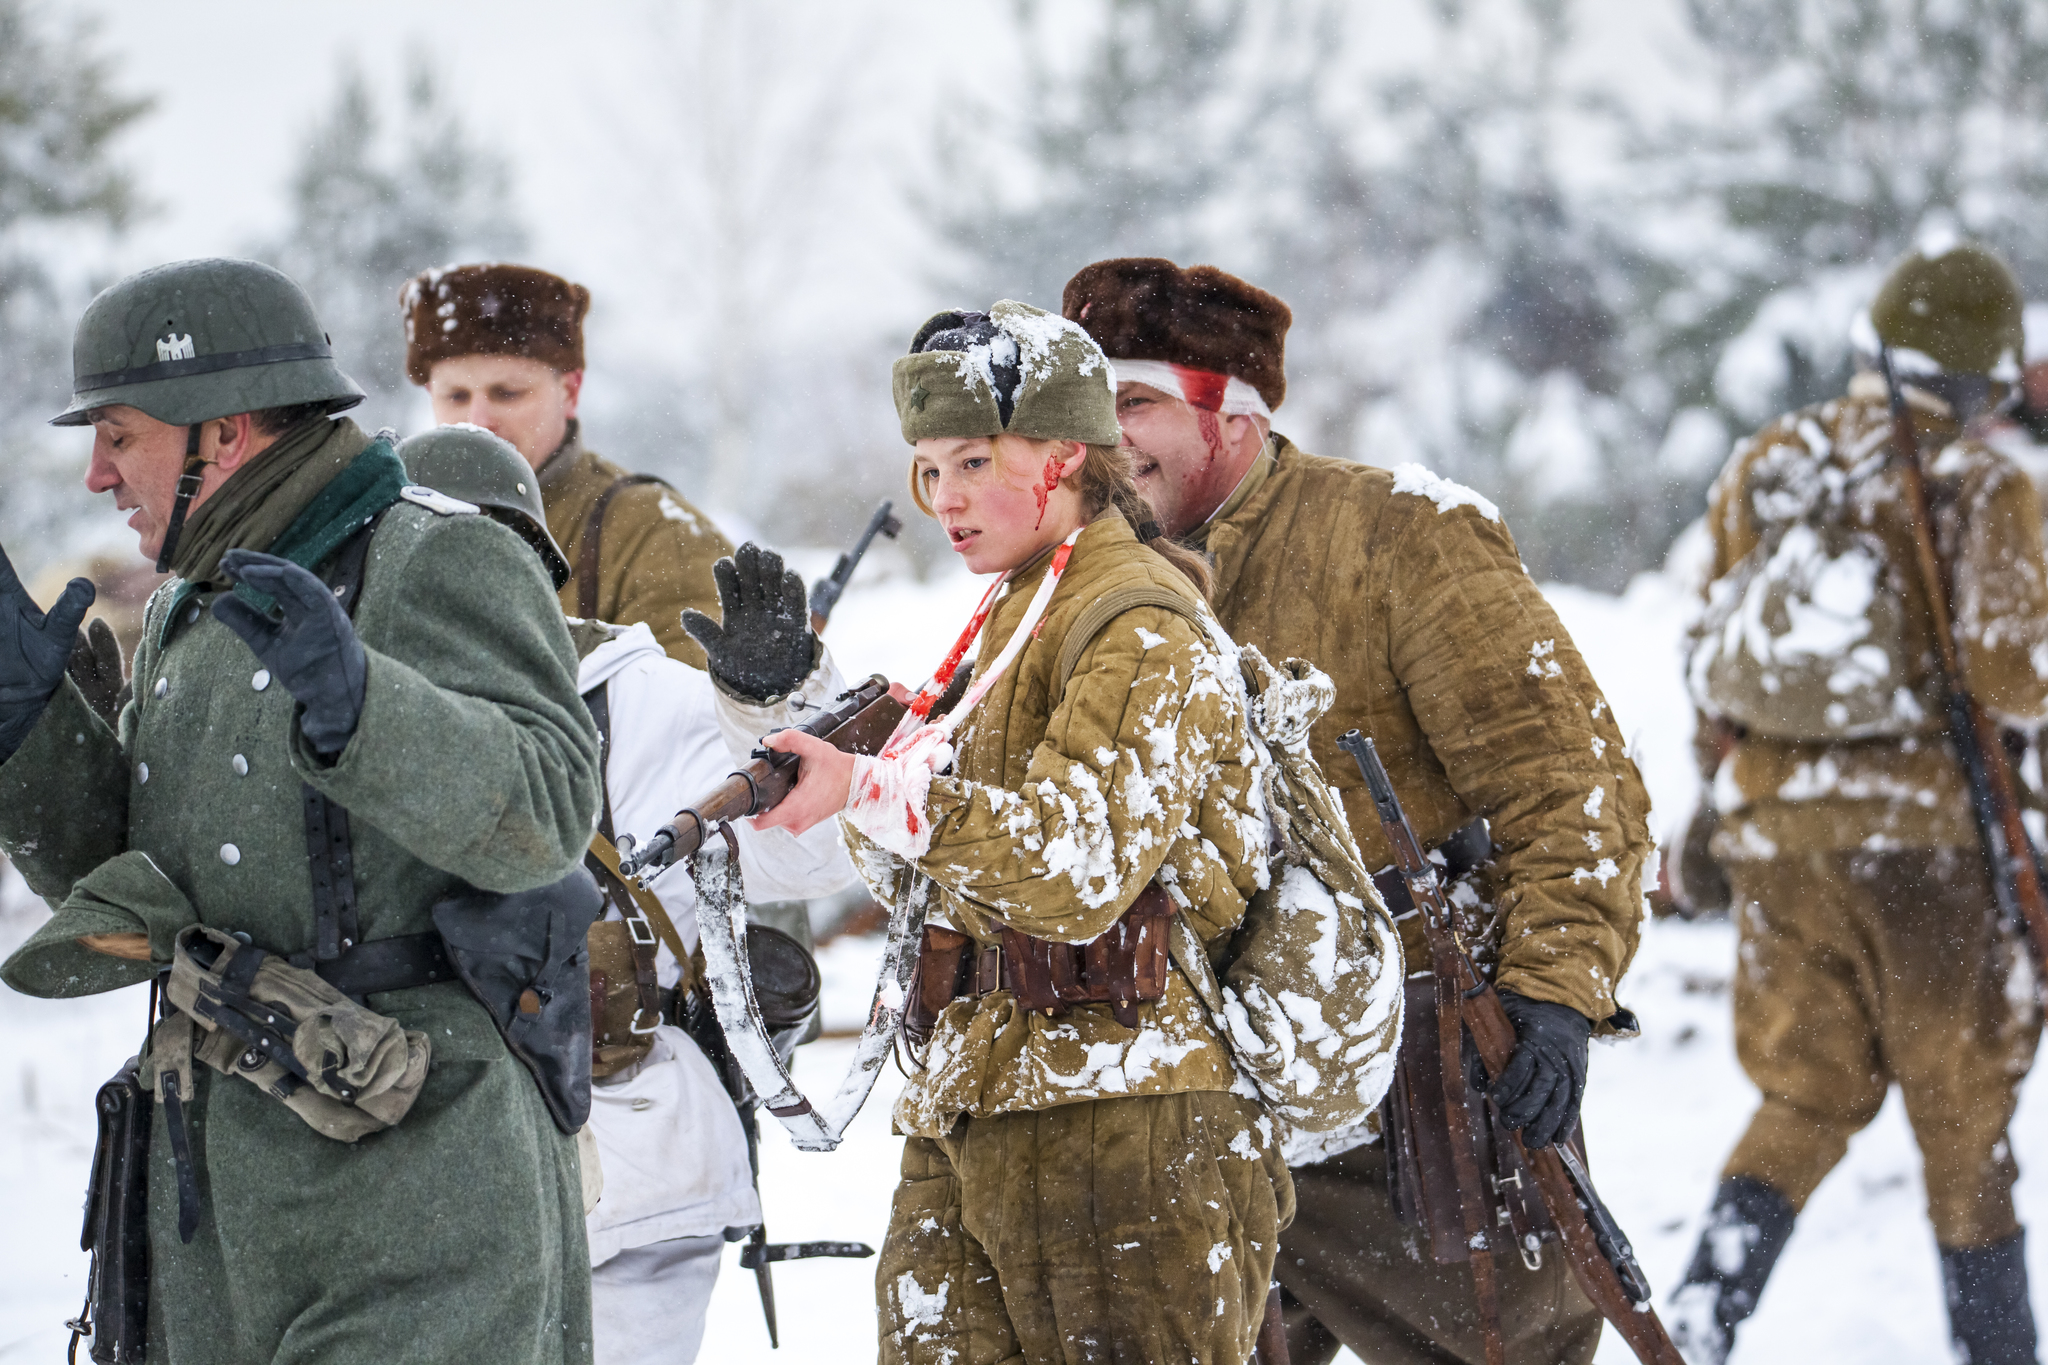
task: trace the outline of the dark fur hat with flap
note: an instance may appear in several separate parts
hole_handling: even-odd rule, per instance
[[[1088,331],[1110,359],[1156,360],[1238,378],[1255,388],[1270,407],[1278,409],[1285,395],[1284,344],[1292,313],[1282,300],[1210,265],[1183,268],[1161,258],[1123,258],[1092,263],[1073,276],[1063,290],[1062,314]]]
[[[406,283],[399,298],[406,318],[408,376],[415,384],[426,385],[435,362],[464,355],[514,355],[538,360],[563,373],[584,368],[583,320],[590,304],[590,292],[583,286],[531,267],[496,262],[429,269]]]

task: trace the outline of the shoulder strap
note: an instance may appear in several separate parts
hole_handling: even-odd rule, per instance
[[[1064,688],[1087,646],[1118,616],[1137,607],[1159,607],[1181,615],[1200,626],[1201,620],[1196,608],[1182,596],[1162,587],[1147,582],[1118,588],[1101,596],[1084,609],[1066,633],[1055,671],[1053,686],[1055,694]]]
[[[340,957],[361,940],[352,857],[352,842],[348,811],[308,784],[302,784],[303,813],[315,916],[314,960],[321,963]],[[381,511],[328,558],[322,575],[347,615],[353,617],[364,581],[370,544],[383,515]]]
[[[575,576],[578,595],[578,616],[588,620],[598,615],[602,527],[610,505],[617,495],[629,487],[664,482],[656,476],[643,474],[629,474],[617,479],[600,495],[586,522],[579,550]]]

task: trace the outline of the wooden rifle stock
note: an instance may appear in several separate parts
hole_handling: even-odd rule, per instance
[[[1462,1064],[1462,1041],[1452,1020],[1462,1018],[1490,1078],[1499,1078],[1517,1045],[1514,1027],[1491,983],[1480,974],[1457,935],[1450,908],[1370,739],[1353,729],[1337,742],[1357,761],[1420,917],[1437,977],[1440,1027],[1445,1033],[1446,1071]],[[1685,1365],[1650,1303],[1651,1291],[1626,1239],[1597,1194],[1584,1167],[1565,1143],[1530,1151],[1517,1131],[1511,1136],[1535,1176],[1537,1188],[1561,1236],[1566,1256],[1582,1289],[1645,1365]],[[1459,1074],[1447,1108],[1462,1111],[1463,1077]],[[1478,1269],[1480,1252],[1474,1248],[1475,1284],[1485,1294]],[[1456,1010],[1440,1007],[1447,997],[1455,999]]]
[[[1971,694],[1964,679],[1954,633],[1952,568],[1943,561],[1935,540],[1926,483],[1909,411],[1887,347],[1878,354],[1890,406],[1893,453],[1900,473],[1914,539],[1916,565],[1932,618],[1939,666],[1948,701],[1950,737],[1965,767],[1974,815],[1985,852],[1991,884],[2002,915],[2024,927],[2038,966],[2048,971],[2048,892],[2044,892],[2040,862],[2022,819],[2017,780],[1996,723]]]

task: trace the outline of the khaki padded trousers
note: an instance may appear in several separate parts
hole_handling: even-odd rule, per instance
[[[1300,1214],[1284,1236],[1275,1275],[1286,1291],[1285,1314],[1291,1365],[1326,1365],[1346,1346],[1371,1365],[1482,1365],[1484,1355],[1470,1270],[1466,1264],[1438,1265],[1418,1229],[1396,1221],[1390,1205],[1384,1144],[1376,1143],[1294,1171]],[[1510,1365],[1589,1365],[1600,1337],[1603,1319],[1579,1288],[1558,1244],[1548,1243],[1537,1271],[1528,1270],[1512,1247],[1495,1256],[1506,1357]]]
[[[1845,1153],[1850,1137],[1875,1118],[1892,1083],[1898,1083],[1923,1160],[1930,1219],[1939,1245],[1953,1249],[1989,1246],[2019,1232],[2011,1194],[2018,1172],[2005,1136],[2039,1036],[2039,1007],[2026,945],[2001,926],[1983,858],[1977,849],[1940,848],[1876,853],[1852,851],[1798,854],[1730,865],[1740,941],[1734,1008],[1738,1057],[1764,1099],[1724,1170],[1774,1186],[1798,1210]]]
[[[1044,1111],[963,1120],[942,1140],[909,1137],[876,1276],[883,1365],[1144,1365],[1164,1361],[1238,1365],[1249,1355],[1264,1311],[1279,1231],[1293,1214],[1292,1184],[1276,1147],[1261,1138],[1262,1111],[1256,1104],[1223,1091],[1083,1101]]]

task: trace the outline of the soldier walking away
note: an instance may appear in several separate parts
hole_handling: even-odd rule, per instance
[[[1946,733],[1950,711],[1890,404],[1883,375],[1865,367],[1841,397],[1786,415],[1737,447],[1709,496],[1715,573],[1687,667],[1693,698],[1728,746],[1714,776],[1723,824],[1714,846],[1730,873],[1741,947],[1734,999],[1738,1057],[1764,1098],[1728,1162],[1674,1311],[1689,1360],[1721,1362],[1785,1248],[1799,1211],[1897,1083],[1923,1157],[1926,1190],[1956,1346],[1973,1365],[2035,1361],[2036,1334],[2012,1189],[2018,1174],[2006,1132],[2040,1032],[2037,977],[2019,926],[2002,915],[1973,813],[1971,779]],[[2019,469],[1972,434],[2010,398],[2022,345],[2021,300],[2008,268],[1987,250],[1967,244],[1905,256],[1883,284],[1853,337],[1867,367],[1888,350],[1924,475],[1965,693],[2002,725],[2033,728],[2048,712],[2048,572],[2035,492]]]
[[[911,710],[921,718],[971,646],[976,670],[948,745],[939,726],[916,727],[876,758],[856,758],[794,730],[768,740],[802,757],[800,784],[760,822],[801,827],[842,812],[857,867],[885,903],[935,892],[905,1024],[916,1062],[894,1116],[906,1149],[877,1276],[883,1362],[925,1365],[1035,1360],[1245,1361],[1264,1315],[1277,1236],[1293,1212],[1292,1189],[1265,1106],[1239,1091],[1229,1045],[1205,1009],[1203,988],[1166,946],[1179,929],[1220,953],[1265,879],[1262,771],[1236,661],[1210,639],[1198,560],[1157,540],[1129,480],[1103,355],[1078,327],[1007,300],[988,313],[943,313],[927,322],[893,374],[899,421],[915,452],[911,487],[971,571],[1007,574]],[[1360,1046],[1376,1057],[1391,1043],[1391,1029]]]
[[[625,625],[645,623],[672,658],[702,669],[704,653],[680,625],[684,609],[717,610],[712,564],[734,549],[710,520],[658,477],[625,471],[584,446],[578,412],[585,369],[583,323],[591,298],[586,288],[534,268],[491,262],[426,270],[406,284],[401,296],[407,335],[407,374],[430,396],[436,423],[472,423],[507,439],[536,470],[551,532],[572,567],[572,579],[559,593],[567,615]]]
[[[472,509],[410,485],[390,443],[331,415],[358,402],[303,291],[279,272],[247,261],[201,260],[162,266],[121,281],[92,302],[76,330],[74,400],[54,422],[95,432],[87,485],[129,512],[143,552],[173,573],[148,605],[131,700],[110,729],[63,668],[93,586],[78,579],[45,616],[0,557],[0,845],[57,914],[0,967],[7,984],[32,995],[68,998],[157,979],[165,1005],[139,1067],[148,1107],[146,1273],[99,1311],[94,1356],[136,1360],[141,1341],[97,1339],[146,1320],[148,1359],[209,1362],[287,1359],[584,1362],[590,1359],[589,1291],[573,1093],[537,1049],[574,1026],[582,927],[597,895],[579,868],[599,800],[597,736],[576,690],[574,649],[541,563],[517,536]],[[549,946],[520,1003],[482,1002],[456,976],[478,962],[435,932],[446,912],[480,906],[506,934],[537,921]],[[529,1022],[519,1056],[502,1037],[492,1011],[518,1009]]]
[[[586,1219],[592,1266],[592,1313],[597,1365],[689,1361],[696,1357],[725,1244],[762,1223],[742,1120],[712,1061],[683,1027],[689,961],[698,939],[694,885],[687,875],[671,874],[642,889],[615,877],[617,833],[653,828],[746,762],[762,734],[804,719],[804,708],[826,707],[844,688],[838,670],[803,625],[803,589],[773,555],[743,546],[742,557],[764,565],[795,605],[784,613],[768,609],[774,594],[738,594],[708,631],[720,679],[667,657],[644,624],[571,623],[579,657],[578,685],[604,736],[604,803],[590,861],[608,895],[605,916],[591,931],[594,1062],[590,1133],[603,1170],[602,1197]],[[435,428],[404,441],[398,450],[416,481],[471,503],[517,531],[561,581],[570,570],[549,534],[531,469],[508,443],[482,430],[462,426]],[[735,829],[748,883],[771,896],[828,895],[855,875],[834,825],[828,822],[797,838],[782,830]]]
[[[1601,693],[1557,617],[1523,570],[1513,539],[1486,498],[1411,464],[1388,470],[1308,454],[1269,427],[1285,394],[1284,343],[1292,314],[1281,300],[1213,267],[1124,258],[1087,266],[1065,286],[1064,313],[1094,336],[1115,365],[1121,424],[1138,482],[1165,532],[1213,558],[1215,611],[1234,638],[1276,657],[1310,658],[1335,680],[1336,704],[1310,733],[1310,750],[1337,787],[1367,867],[1388,868],[1393,855],[1356,767],[1334,744],[1350,728],[1373,737],[1422,840],[1469,876],[1456,897],[1522,1041],[1492,1098],[1500,1119],[1535,1148],[1571,1135],[1577,1126],[1590,1034],[1633,1031],[1614,994],[1637,943],[1649,799]],[[1377,1123],[1291,1156],[1301,1213],[1283,1236],[1274,1275],[1286,1292],[1289,1355],[1296,1365],[1330,1361],[1343,1345],[1377,1365],[1482,1361],[1484,1346],[1473,1286],[1460,1235],[1431,1238],[1396,1214],[1387,1148]],[[1509,1362],[1590,1362],[1602,1322],[1560,1256],[1538,1244],[1496,1259],[1500,1322]],[[1428,983],[1411,983],[1401,1074],[1441,1074]],[[1429,961],[1415,920],[1401,924],[1409,962]],[[1518,1236],[1541,1237],[1522,1201],[1508,1201]],[[1496,1187],[1527,1190],[1512,1171],[1495,1166]],[[1381,882],[1392,908],[1406,898],[1396,878]],[[1440,1140],[1423,1157],[1450,1161]],[[1425,1143],[1436,1126],[1407,1125]]]

